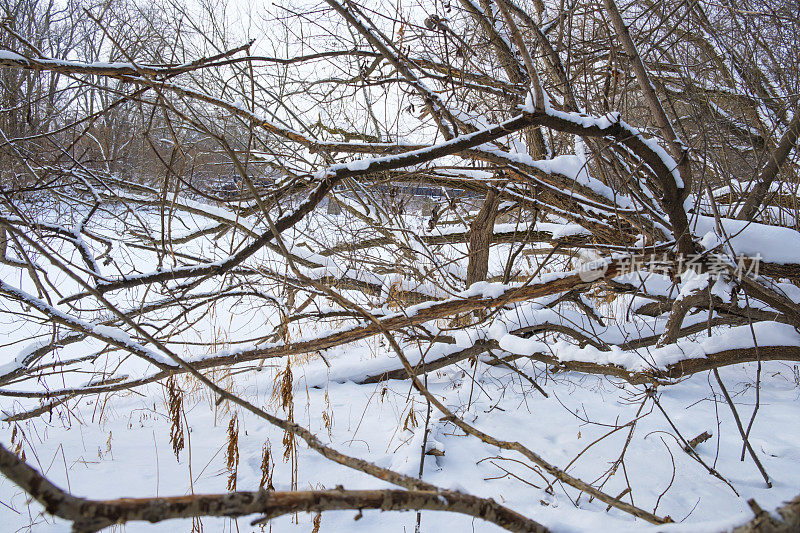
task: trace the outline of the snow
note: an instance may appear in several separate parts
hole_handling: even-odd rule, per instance
[[[550,159],[534,160],[529,154],[504,152],[489,145],[482,145],[482,149],[496,156],[500,156],[513,162],[523,164],[537,169],[546,174],[556,174],[564,176],[572,180],[577,184],[587,188],[596,194],[611,201],[622,209],[631,209],[634,205],[630,199],[620,194],[588,174],[585,160],[575,155],[561,155]],[[583,199],[583,195],[578,195]]]
[[[117,69],[136,70],[141,67],[154,68],[147,65],[138,65],[128,62],[105,62],[101,61],[88,63],[88,62],[63,59],[36,58],[35,61],[42,64],[66,67],[72,67],[86,69]],[[27,63],[31,62],[25,57],[12,51],[4,50],[0,50],[0,60],[20,61]]]
[[[506,334],[499,339],[499,346],[504,350],[513,354],[529,356],[538,353],[545,352],[549,349],[546,344],[542,342],[530,339],[526,339],[512,334]]]
[[[726,235],[730,240],[730,247],[726,244],[722,251],[729,254],[731,247],[737,255],[744,255],[750,257],[760,257],[763,262],[782,264],[800,264],[800,232],[788,228],[726,218],[720,218],[724,234],[717,228],[714,217],[702,215],[696,215],[689,221],[695,235],[702,236],[702,243],[708,248],[713,247],[724,240]]]
[[[102,325],[93,325],[92,330],[97,334],[114,340],[122,344],[131,344],[132,341],[130,336],[125,332],[119,328]]]
[[[657,390],[659,401],[686,439],[708,430],[715,436],[697,449],[743,494],[739,497],[682,452],[669,424],[648,399],[625,454],[625,468],[609,478],[603,489],[616,496],[630,483],[638,506],[651,510],[673,477],[671,454],[676,464],[675,481],[659,502],[658,512],[680,522],[655,528],[558,483],[548,492],[542,479],[516,455],[467,436],[432,410],[426,447],[444,451],[444,456],[425,456],[423,479],[439,486],[491,498],[548,526],[556,533],[592,530],[643,532],[719,531],[750,519],[747,498],[755,498],[763,508],[773,508],[797,494],[800,391],[793,364],[764,361],[759,390],[761,406],[750,437],[775,484],[768,491],[751,461],[740,462],[741,438],[715,381],[703,372]],[[37,419],[19,423],[27,458],[55,482],[81,496],[100,498],[159,496],[224,492],[228,472],[225,465],[226,429],[234,408],[215,399],[193,379],[179,374],[175,381],[183,389],[187,446],[176,459],[170,444],[170,419],[163,386],[155,382],[130,392],[75,398]],[[411,365],[434,363],[482,340],[498,342],[494,356],[544,354],[563,362],[587,362],[634,371],[666,368],[673,363],[734,349],[758,346],[799,346],[800,334],[790,325],[770,322],[715,328],[712,338],[703,332],[667,347],[619,348],[626,340],[663,334],[666,317],[623,319],[638,299],[685,296],[711,285],[712,293],[730,301],[730,283],[687,273],[677,287],[665,276],[637,271],[614,279],[640,288],[639,296],[606,305],[590,293],[580,300],[603,315],[603,324],[557,294],[493,310],[483,322],[468,314],[470,324],[455,330],[448,319],[418,325],[443,341],[432,345],[397,336]],[[627,429],[607,435],[611,427],[635,419],[646,390],[614,378],[558,371],[522,357],[509,362],[546,389],[547,399],[505,365],[492,365],[493,355],[483,354],[474,361],[466,359],[427,374],[427,384],[432,394],[480,430],[505,440],[520,442],[580,479],[599,480],[626,444]],[[314,353],[291,357],[295,419],[337,450],[413,476],[418,474],[427,405],[406,379],[358,385],[365,378],[401,368],[399,360],[380,335]],[[315,211],[307,227],[288,230],[283,237],[291,252],[318,265],[316,275],[374,281],[384,292],[369,298],[347,292],[380,318],[418,316],[421,310],[471,297],[493,299],[524,283],[480,282],[467,288],[446,288],[439,277],[414,286],[440,299],[408,306],[401,312],[385,304],[389,285],[411,283],[412,275],[356,271],[343,255],[326,257],[309,251],[301,242],[348,242],[327,216]],[[284,339],[271,338],[287,295],[270,294],[274,299],[218,301],[212,313],[186,315],[193,327],[175,333],[169,345],[188,362],[240,354],[250,349],[286,347]],[[154,374],[153,364],[108,348],[108,340],[169,364],[163,355],[140,345],[111,317],[89,310],[74,326],[98,336],[63,346],[45,360],[60,361],[97,354],[84,368],[93,374],[41,377],[51,392],[91,387],[119,365],[115,378],[135,379]],[[238,409],[240,462],[237,475],[239,490],[258,489],[263,445],[269,440],[275,461],[274,482],[278,490],[290,489],[291,464],[282,460],[282,431]],[[273,414],[286,416],[273,396],[277,372],[285,368],[287,357],[236,364],[207,376]],[[388,484],[333,463],[301,444],[298,449],[298,488],[389,489]],[[2,515],[9,529],[16,530],[35,520],[34,531],[66,531],[68,523],[38,515],[42,509],[6,480],[0,480],[0,501],[16,510]],[[0,375],[18,369],[27,356],[51,340],[52,330],[34,324],[25,329],[0,321],[0,329],[16,347],[0,355]],[[361,319],[336,318],[328,320],[306,320],[290,326],[289,344],[321,339],[367,324]],[[719,369],[743,416],[750,413],[755,401],[755,365],[737,365]],[[34,296],[36,288],[8,265],[1,265],[2,291],[12,291],[33,308],[70,320],[67,305],[49,305]],[[483,522],[452,513],[422,513],[423,531],[501,531]],[[416,514],[365,511],[358,526],[365,530],[414,531]],[[158,272],[153,254],[125,246],[123,234],[110,232],[115,262],[146,272]],[[537,230],[551,233],[554,239],[588,233],[576,223],[538,222],[533,228],[498,223],[494,232]],[[134,290],[107,294],[126,313],[164,297]],[[323,513],[321,532],[352,532],[354,512]],[[310,531],[313,514],[275,518],[269,525],[276,532]],[[157,524],[129,523],[124,530],[133,532],[190,531],[191,520]],[[602,343],[582,346],[567,335],[529,333],[547,324],[569,327]],[[40,406],[39,398],[2,396],[0,404],[4,416]],[[792,253],[749,235],[749,225],[738,247],[750,242],[774,259]],[[245,265],[283,271],[275,253],[264,249]],[[501,243],[492,248],[490,276],[502,274],[509,247]],[[232,531],[238,526],[228,518],[202,519],[205,531]],[[181,210],[186,232],[207,226],[209,218]],[[441,254],[453,253],[453,269],[463,268],[463,245],[441,246]],[[78,287],[49,266],[48,275],[68,295]],[[542,272],[527,285],[545,283],[571,274],[569,270]],[[386,226],[400,237],[427,220],[407,216],[408,228]],[[229,234],[210,248],[216,261],[227,253]],[[800,302],[800,289],[786,282],[776,287]],[[707,312],[687,315],[684,326],[706,323]],[[37,386],[3,385],[5,392],[28,393]],[[222,287],[209,281],[196,290],[212,295]],[[329,301],[313,311],[323,313],[340,310]],[[374,251],[377,258],[399,262],[392,252]],[[2,442],[8,447],[12,424],[4,424]],[[174,317],[152,314],[153,324],[161,325]],[[237,522],[241,531],[251,531],[248,517]],[[466,230],[445,226],[434,230],[442,234]],[[190,254],[204,250],[198,242],[187,244]],[[256,228],[255,217],[237,222]],[[577,461],[570,463],[583,449],[597,440]]]
[[[582,235],[587,236],[592,235],[589,231],[577,224],[572,223],[558,224],[557,227],[552,230],[552,238],[556,240],[571,236],[578,236]],[[544,230],[544,223],[540,223],[536,226]]]
[[[668,447],[678,463],[678,476],[658,510],[679,519],[700,500],[687,522],[658,527],[632,520],[598,502],[583,502],[577,510],[561,491],[552,496],[512,478],[485,480],[504,475],[501,466],[538,485],[542,479],[527,478],[526,468],[512,461],[514,454],[500,453],[476,439],[462,437],[448,423],[434,422],[429,438],[430,445],[445,452],[444,457],[426,457],[425,479],[442,487],[493,497],[560,532],[597,528],[616,531],[718,531],[749,519],[747,504],[685,457],[676,442],[666,438],[666,446],[651,432],[664,430],[666,423],[657,411],[641,420],[626,459],[626,469],[641,502],[651,503],[668,485],[671,475]],[[81,452],[88,460],[77,464],[69,470],[69,484],[77,494],[95,497],[113,497],[182,494],[188,481],[190,463],[195,493],[225,491],[224,446],[228,414],[211,412],[198,393],[186,398],[191,445],[177,460],[170,450],[168,421],[161,416],[165,408],[159,399],[155,411],[149,397],[130,396],[117,399],[102,426],[87,425],[74,432],[50,428],[50,439],[35,442],[39,455],[50,458],[63,444],[69,465]],[[532,394],[522,406],[510,395],[498,395],[503,387],[515,387],[507,371],[495,370],[481,380],[481,386],[496,399],[492,401],[478,387],[469,414],[482,430],[503,434],[534,449],[546,450],[552,461],[564,465],[587,444],[606,433],[608,429],[562,417],[577,409],[597,422],[627,421],[635,416],[636,405],[625,401],[624,394],[591,377],[581,389],[551,381],[549,399]],[[772,491],[759,487],[757,471],[749,464],[737,461],[740,444],[731,414],[719,405],[719,427],[713,409],[701,401],[709,392],[705,378],[697,377],[664,391],[660,400],[667,412],[678,413],[675,423],[688,438],[709,429],[715,437],[697,450],[709,462],[720,451],[716,467],[765,507],[777,506],[796,488],[796,476],[800,475],[795,448],[800,433],[789,417],[798,410],[763,412],[751,438],[776,484]],[[406,386],[391,381],[388,394],[380,395],[380,387],[330,382],[320,389],[306,386],[306,376],[299,374],[295,410],[305,413],[304,422],[325,432],[320,415],[329,408],[335,415],[330,441],[379,464],[416,476],[422,432],[404,430]],[[276,455],[275,485],[279,490],[288,490],[290,466],[280,459],[280,432],[240,412],[238,486],[250,490],[258,485],[261,448],[268,438]],[[301,445],[298,460],[299,486],[309,487],[385,488],[381,484],[327,461]],[[624,441],[624,430],[602,441],[570,470],[589,479],[603,471],[599,459],[617,452]],[[421,521],[426,529],[496,531],[500,529],[457,515],[425,512]],[[368,530],[413,529],[415,514],[365,511],[358,525]],[[789,406],[798,393],[777,379],[767,378],[762,389],[762,401]],[[354,512],[324,513],[321,531],[352,531]],[[309,531],[312,515],[299,514],[297,526],[288,516],[271,521],[273,532]],[[445,387],[452,377],[433,379],[433,389],[453,402],[466,401],[470,389]],[[127,531],[182,531],[185,521],[153,525],[130,523]],[[25,509],[24,499],[6,483],[0,482],[4,502]],[[722,376],[729,385],[748,377],[743,367],[722,370]],[[248,389],[266,394],[268,377],[247,380]],[[202,519],[206,530],[221,530],[231,522],[225,519]],[[52,525],[41,522],[38,531],[63,531],[67,524],[58,520]],[[53,467],[48,475],[66,487],[65,470]],[[620,492],[625,484],[613,477],[608,492]],[[416,402],[417,417],[424,417],[424,404]],[[6,513],[6,521],[16,523],[19,515]],[[79,409],[90,413],[94,405],[83,403]],[[771,371],[779,370],[775,364],[765,364]],[[783,428],[774,434],[771,427]]]
[[[637,138],[651,150],[664,164],[670,172],[678,188],[684,188],[684,184],[679,172],[677,163],[674,159],[658,142],[655,138],[646,138],[640,130],[622,120],[618,112],[611,112],[599,118],[582,113],[560,111],[552,108],[549,98],[545,92],[544,110],[547,114],[573,123],[587,129],[594,127],[600,130],[605,130],[616,124]],[[532,113],[536,111],[530,92],[522,109],[527,112]]]
[[[18,360],[18,358],[16,358],[9,362],[0,365],[0,377],[5,376],[14,372],[24,367],[22,366]]]
[[[563,137],[538,161],[503,127],[529,114],[544,114],[601,133],[620,130],[654,154],[683,188],[677,163],[656,137],[623,121],[618,112],[595,116],[555,110],[546,91],[541,103],[529,92],[519,114],[500,126],[480,106],[467,113],[447,106],[464,103],[438,89],[446,85],[421,68],[423,80],[411,76],[399,99],[416,104],[421,93],[438,109],[480,129],[442,143],[430,116],[409,127],[400,108],[388,110],[397,143],[350,142],[353,148],[403,146],[407,153],[356,158],[325,148],[339,143],[309,139],[317,120],[360,130],[360,116],[343,116],[354,102],[317,117],[315,94],[295,94],[290,82],[280,96],[259,95],[274,122],[249,110],[244,97],[214,105],[278,136],[305,138],[294,158],[268,154],[274,139],[268,138],[259,157],[284,169],[286,186],[300,178],[317,193],[341,175],[363,176],[377,167],[428,171],[430,158],[444,159],[446,168],[433,170],[450,184],[466,178],[505,188],[504,206],[513,218],[516,202],[531,206],[554,193],[582,203],[584,219],[546,207],[540,215],[494,225],[487,280],[465,287],[468,247],[465,242],[428,244],[425,238],[468,232],[469,216],[442,208],[438,227],[428,230],[426,216],[390,213],[358,202],[336,189],[337,199],[351,209],[330,217],[317,208],[280,237],[297,262],[291,265],[275,249],[276,238],[223,275],[194,280],[190,274],[226,265],[242,246],[269,230],[256,203],[226,208],[171,193],[169,230],[157,210],[164,205],[158,194],[98,190],[104,206],[91,221],[82,207],[22,210],[44,228],[64,230],[63,239],[46,240],[56,260],[68,262],[95,287],[128,280],[130,286],[104,295],[123,314],[188,362],[207,363],[213,358],[232,358],[229,366],[202,370],[209,379],[275,416],[288,417],[278,397],[279,372],[290,364],[293,419],[336,450],[442,487],[490,498],[540,522],[553,531],[720,532],[752,518],[748,498],[770,510],[797,495],[800,476],[800,376],[795,360],[733,365],[718,370],[744,420],[755,415],[750,439],[775,484],[768,490],[751,460],[740,461],[742,439],[714,376],[704,372],[650,388],[613,377],[574,372],[535,359],[604,365],[631,372],[659,370],[734,349],[800,346],[800,332],[792,325],[767,321],[705,327],[724,311],[695,309],[681,323],[697,332],[671,345],[656,348],[669,316],[636,315],[643,304],[679,300],[706,290],[724,302],[745,305],[731,280],[688,271],[674,280],[653,272],[636,272],[613,279],[636,290],[610,300],[604,282],[581,294],[565,292],[499,306],[497,300],[516,288],[542,285],[575,274],[573,256],[593,253],[563,242],[544,269],[539,262],[558,240],[592,243],[590,228],[621,216],[634,224],[635,249],[655,244],[638,224],[642,198],[621,194],[592,172],[591,156],[579,135]],[[98,498],[162,496],[226,492],[229,419],[239,417],[237,488],[258,489],[263,448],[270,445],[277,490],[334,488],[383,489],[392,485],[330,461],[300,442],[295,463],[283,457],[284,432],[231,403],[221,401],[188,374],[173,376],[183,396],[182,416],[173,422],[163,381],[107,394],[77,395],[108,380],[140,380],[176,366],[91,295],[64,303],[58,299],[86,289],[35,252],[36,271],[0,263],[0,417],[23,413],[62,396],[67,401],[36,418],[2,425],[1,441],[9,447],[12,428],[31,465],[77,495]],[[347,313],[335,299],[315,294],[307,278],[325,283],[385,323],[406,317],[414,325],[391,331],[412,366],[442,362],[481,341],[494,348],[427,373],[422,379],[434,397],[481,432],[534,449],[553,464],[613,495],[633,490],[622,498],[677,522],[653,527],[547,476],[519,455],[465,435],[422,397],[407,378],[364,384],[364,379],[402,368],[400,359],[382,334],[298,355],[297,344],[328,341],[372,324],[357,312]],[[726,260],[741,254],[778,264],[800,264],[800,233],[792,229],[711,217],[708,200],[689,197],[686,203],[694,239]],[[300,532],[312,530],[313,513],[278,517],[262,528],[248,525],[258,516],[123,524],[114,531]],[[0,477],[3,530],[68,531],[69,523],[50,517],[7,479]],[[324,512],[320,532],[415,531],[416,513]],[[516,183],[479,168],[465,168],[466,157],[435,155],[466,148],[532,175],[531,183]],[[489,523],[456,514],[423,512],[420,531],[501,531]],[[714,437],[696,448],[742,495],[738,496],[684,453],[678,432],[688,439],[708,430]],[[423,322],[424,311],[465,301],[493,304]],[[103,268],[80,254],[98,255],[99,241],[78,231],[84,223],[112,243]],[[57,66],[136,70],[135,63],[43,60]],[[288,217],[311,205],[313,193],[304,200],[294,195],[279,211]],[[175,455],[169,438],[174,423],[185,430],[186,448]],[[800,286],[775,279],[771,287],[800,303]],[[161,89],[211,98],[192,87],[162,80]],[[643,222],[669,234],[662,213],[647,212]],[[144,287],[135,283],[157,274],[164,280],[171,274],[190,277]],[[507,233],[540,232],[535,242],[507,242]],[[500,40],[514,50],[500,13],[493,12]],[[20,369],[45,365],[28,381],[7,378]],[[775,182],[770,191],[797,195],[796,184]],[[375,31],[406,15],[399,11],[387,19],[373,17]],[[549,5],[543,31],[563,20]],[[10,51],[0,51],[0,61],[35,61]],[[385,81],[398,72],[382,63],[375,72]],[[373,113],[368,94],[385,88],[365,87],[363,112]],[[363,241],[391,238],[391,245],[361,248]],[[771,110],[759,104],[767,126],[777,124]],[[286,79],[312,79],[282,66]],[[479,145],[475,139],[491,130],[496,140]],[[352,250],[330,254],[322,249],[352,244]],[[286,309],[304,307],[286,326]],[[215,226],[231,232],[197,236]],[[658,205],[650,190],[645,188],[643,201]],[[307,125],[309,130],[297,131],[282,122]],[[463,200],[474,215],[479,200]],[[397,48],[413,54],[418,41]],[[575,154],[550,155],[551,149],[573,150]],[[285,114],[297,101],[300,117]],[[270,350],[270,358],[254,359],[259,350]],[[447,20],[458,33],[463,19]],[[323,75],[343,81],[345,71]],[[0,214],[22,228],[26,221]],[[57,297],[42,296],[40,282]],[[420,456],[435,447],[443,456]],[[158,307],[179,297],[179,306]],[[594,255],[600,268],[610,259]],[[369,292],[349,288],[369,283]],[[478,1],[463,0],[481,13]],[[36,358],[52,342],[57,348]],[[168,250],[168,241],[187,239]]]
[[[346,167],[350,170],[357,171],[366,170],[370,165],[370,159],[359,159],[361,160],[356,160],[347,164]]]
[[[27,63],[27,59],[23,56],[19,54],[12,51],[6,50],[0,50],[0,60],[6,60],[17,61]]]

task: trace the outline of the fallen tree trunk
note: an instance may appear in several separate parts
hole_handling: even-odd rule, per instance
[[[346,510],[379,509],[383,511],[427,510],[454,512],[480,518],[513,532],[548,533],[548,528],[491,500],[449,490],[346,490],[342,489],[302,491],[262,491],[152,498],[123,498],[112,500],[93,500],[76,497],[58,487],[0,444],[0,472],[41,504],[49,514],[73,522],[73,533],[94,533],[107,527],[132,521],[145,521],[153,523],[171,519],[209,516],[228,517],[262,514],[264,518],[255,523],[283,515],[301,512],[320,512],[330,510]]]

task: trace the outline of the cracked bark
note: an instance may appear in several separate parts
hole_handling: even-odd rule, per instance
[[[468,247],[469,255],[469,261],[467,270],[466,287],[476,282],[485,281],[488,273],[488,264],[490,247],[493,235],[494,225],[498,212],[499,201],[494,190],[490,189],[478,214],[470,226]]]

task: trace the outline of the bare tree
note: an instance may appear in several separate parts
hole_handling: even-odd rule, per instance
[[[604,476],[591,482],[573,475],[525,443],[486,433],[429,389],[428,376],[462,362],[510,369],[538,393],[547,395],[547,371],[602,375],[636,391],[639,404],[662,412],[673,435],[699,467],[738,494],[741,488],[694,450],[702,441],[685,439],[659,401],[661,391],[693,373],[713,373],[737,424],[743,447],[769,487],[770,476],[748,438],[759,410],[760,367],[764,361],[800,361],[800,267],[796,145],[800,128],[797,2],[519,2],[512,0],[425,2],[408,13],[398,5],[332,0],[308,10],[282,6],[244,30],[232,27],[223,3],[201,3],[200,12],[180,3],[53,3],[19,0],[2,5],[6,16],[0,32],[2,206],[0,213],[3,315],[30,331],[20,356],[0,370],[0,396],[10,399],[2,414],[9,424],[65,412],[82,400],[163,383],[178,406],[174,376],[188,374],[215,398],[283,430],[289,458],[297,438],[327,459],[397,486],[398,490],[251,492],[160,499],[82,500],[54,485],[12,452],[0,447],[0,471],[55,515],[73,522],[76,531],[95,531],[119,522],[207,516],[277,515],[340,509],[439,510],[475,516],[511,531],[548,531],[544,525],[492,500],[444,489],[424,480],[425,443],[417,478],[338,451],[293,416],[291,363],[299,356],[325,357],[325,351],[376,337],[396,368],[351,376],[359,384],[406,379],[428,408],[424,437],[433,412],[471,438],[512,454],[544,479],[550,492],[561,484],[653,525],[673,521],[657,513],[659,502],[635,501],[631,481],[618,497],[603,486],[621,467],[638,418],[613,429],[630,428],[627,443]],[[259,371],[271,362],[283,371],[275,381],[284,417],[227,388],[220,377]],[[742,418],[717,369],[754,362],[756,399],[751,418]],[[229,329],[220,344],[202,335],[218,308],[265,324],[247,331]],[[742,530],[789,530],[797,526],[796,500],[784,509],[784,523],[760,515]],[[270,29],[255,43],[246,34],[261,24]],[[544,372],[532,377],[517,365],[526,360]],[[65,345],[83,354],[61,359]],[[180,452],[179,417],[172,445]]]

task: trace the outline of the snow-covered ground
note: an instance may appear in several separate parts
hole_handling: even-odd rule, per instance
[[[515,364],[549,394],[547,398],[510,368],[463,361],[427,375],[428,389],[457,415],[493,437],[521,443],[559,467],[615,496],[631,489],[622,499],[677,523],[655,527],[556,482],[514,452],[499,450],[463,433],[434,409],[430,415],[427,447],[444,453],[425,456],[423,478],[438,486],[491,498],[557,531],[719,531],[750,519],[749,497],[768,510],[800,493],[800,377],[796,364],[765,362],[760,373],[759,410],[749,439],[774,483],[769,490],[749,456],[741,463],[742,440],[715,379],[707,371],[656,390],[657,407],[644,388],[617,379],[570,372],[550,373],[544,364],[518,359]],[[233,406],[217,401],[197,380],[184,374],[174,378],[183,394],[185,448],[175,457],[170,442],[171,421],[166,386],[155,383],[122,392],[81,397],[34,419],[3,424],[0,436],[5,447],[21,441],[28,462],[60,486],[77,495],[99,499],[225,492],[231,474],[225,464]],[[400,365],[392,351],[376,337],[317,353],[291,357],[293,418],[335,449],[411,476],[418,476],[428,406],[407,380],[358,385],[359,379]],[[254,308],[245,301],[220,303],[170,342],[182,356],[196,358],[271,335],[280,318],[275,308],[264,305]],[[292,464],[283,458],[283,432],[249,413],[237,409],[239,464],[235,474],[237,490],[258,490],[265,444],[272,450],[274,487],[279,491],[292,488]],[[273,358],[258,369],[251,363],[208,371],[207,376],[256,405],[285,418],[288,409],[279,405],[276,391],[287,358]],[[297,489],[392,487],[366,475],[330,462],[298,440],[296,483]],[[70,524],[48,516],[11,482],[0,477],[0,513],[3,531],[67,531]],[[414,512],[324,512],[319,531],[413,531],[417,520]],[[149,524],[138,522],[116,527],[116,531],[263,531],[249,519],[201,519]],[[748,419],[755,405],[756,364],[727,366],[719,371],[743,418]],[[0,364],[9,364],[35,341],[31,336],[53,331],[6,313],[0,322],[5,345]],[[500,531],[496,526],[457,514],[422,512],[421,531]],[[155,270],[152,256],[119,243],[112,252],[123,274]],[[300,255],[307,235],[336,240],[338,233],[320,212],[294,237],[292,250]],[[712,475],[683,450],[675,429],[688,441],[707,430],[713,437],[696,447],[701,458],[724,476],[733,488]],[[312,531],[314,514],[276,518],[262,529],[278,532]],[[118,362],[134,378],[154,372],[151,366],[117,354],[97,358],[92,369]],[[230,252],[229,236],[180,250],[216,261]],[[81,386],[97,375],[49,376],[25,389]],[[291,329],[292,338],[310,338],[342,323],[300,322]],[[85,341],[58,350],[61,359],[94,353],[104,347],[97,341]],[[1,396],[0,408],[7,415],[37,406],[36,400]],[[2,266],[2,281],[35,293],[35,287],[13,267]],[[50,280],[65,296],[79,291],[77,286],[53,268]],[[143,289],[114,295],[115,303],[126,309],[141,303]],[[509,249],[501,244],[494,249],[491,272],[500,273]],[[273,252],[265,252],[253,261],[273,270],[283,267]],[[182,214],[186,233],[207,223]],[[411,342],[404,345],[413,364],[419,357],[419,347]],[[325,272],[348,273],[341,261],[325,265]],[[369,281],[389,286],[397,277],[372,275]],[[447,297],[449,288],[434,285],[426,290]],[[157,212],[137,214],[156,225]],[[103,222],[106,234],[115,232],[110,217]],[[105,315],[86,313],[87,317],[100,323]],[[450,266],[454,272],[465,268],[463,260]],[[424,229],[425,220],[405,220]]]

